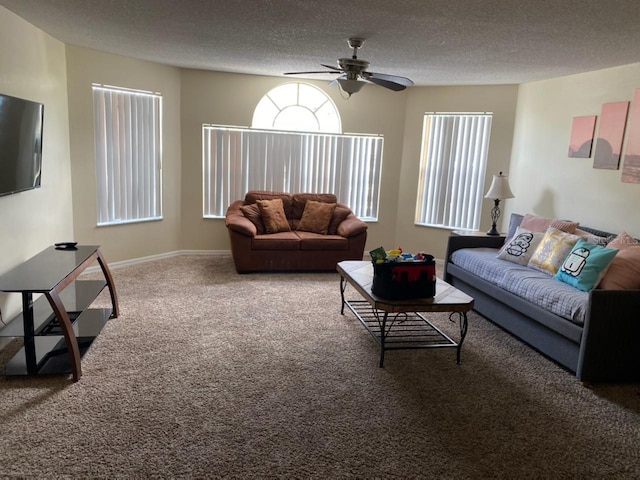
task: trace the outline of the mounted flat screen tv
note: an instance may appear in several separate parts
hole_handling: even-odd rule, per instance
[[[44,105],[39,103],[6,95],[0,94],[0,196],[16,193],[40,187],[41,180],[42,141]]]

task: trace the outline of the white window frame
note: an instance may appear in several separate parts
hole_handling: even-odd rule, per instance
[[[204,124],[202,128],[203,146],[203,218],[224,218],[227,208],[233,201],[243,199],[248,190],[266,190],[290,192],[335,193],[339,201],[349,206],[357,217],[367,221],[377,221],[383,148],[383,137],[379,135],[333,134],[310,132],[291,132]]]
[[[415,221],[416,225],[453,229],[478,230],[480,223],[481,211],[492,120],[492,112],[439,113],[430,112],[424,114],[423,133]]]
[[[97,84],[93,84],[95,149],[97,190],[97,225],[101,226],[158,220],[162,219],[162,97],[160,93]]]

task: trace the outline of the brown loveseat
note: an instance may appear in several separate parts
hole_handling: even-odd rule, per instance
[[[238,273],[262,271],[335,271],[337,263],[344,260],[362,260],[367,234],[367,224],[356,217],[346,205],[338,203],[334,194],[289,193],[262,191],[249,191],[243,200],[232,203],[226,213],[226,224],[229,233],[233,262]]]

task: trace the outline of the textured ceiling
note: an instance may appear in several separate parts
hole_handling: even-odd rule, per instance
[[[409,77],[418,85],[450,85],[520,83],[632,63],[640,61],[640,0],[349,0],[0,0],[0,4],[63,42],[175,66],[219,71],[278,76],[284,72],[321,69],[320,63],[335,65],[337,58],[351,56],[346,40],[352,35],[368,39],[358,56],[370,62],[372,71]],[[331,76],[313,75],[317,79]]]

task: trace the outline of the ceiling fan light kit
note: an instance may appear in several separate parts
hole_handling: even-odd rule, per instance
[[[362,89],[366,82],[344,78],[340,78],[336,80],[339,84],[341,89],[350,96],[354,93],[358,92]]]
[[[357,58],[357,51],[363,44],[365,40],[359,37],[350,37],[347,44],[353,49],[353,54],[351,58],[339,58],[337,62],[340,67],[335,67],[328,65],[320,64],[329,70],[321,71],[289,72],[284,75],[296,75],[321,73],[336,74],[341,74],[341,76],[330,83],[330,85],[338,84],[341,90],[347,94],[349,98],[352,94],[360,91],[367,82],[373,83],[393,91],[400,91],[414,84],[411,80],[405,77],[380,73],[368,72],[369,62]]]

